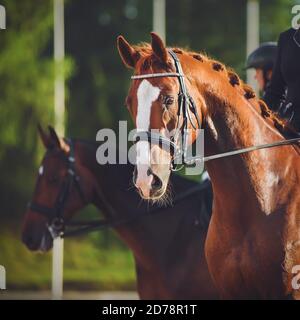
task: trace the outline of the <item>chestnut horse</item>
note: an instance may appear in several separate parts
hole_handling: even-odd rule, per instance
[[[51,224],[51,208],[55,207],[64,183],[68,176],[67,167],[67,159],[70,155],[71,142],[74,148],[74,171],[79,180],[82,196],[74,184],[65,199],[65,204],[62,216],[66,222],[70,221],[71,217],[88,203],[92,203],[103,212],[106,219],[117,224],[114,228],[122,239],[133,252],[136,267],[137,287],[140,298],[145,299],[213,299],[218,297],[209,274],[204,254],[204,245],[211,211],[212,195],[211,185],[208,179],[199,189],[199,184],[175,175],[171,182],[175,193],[174,206],[163,208],[142,202],[134,188],[129,189],[133,167],[132,165],[99,165],[96,161],[96,151],[99,144],[78,140],[66,141],[58,138],[54,130],[50,129],[51,135],[47,135],[40,128],[40,134],[47,151],[41,165],[32,204],[26,213],[23,225],[23,241],[30,250],[50,250],[52,246],[52,238],[47,228],[47,224]]]
[[[300,169],[300,159],[296,147],[290,145],[258,150],[212,161],[207,163],[207,169],[212,181],[214,197],[212,218],[209,227],[205,248],[209,269],[215,284],[222,298],[231,299],[257,298],[262,299],[300,298],[300,293],[292,285],[293,267],[300,264],[300,195],[299,191]],[[258,100],[250,87],[244,84],[234,72],[206,55],[175,48],[170,51],[156,33],[151,33],[152,39],[151,45],[131,46],[122,36],[118,36],[118,50],[125,65],[133,69],[135,74],[126,100],[128,108],[138,129],[145,131],[156,129],[165,140],[172,140],[166,133],[181,125],[177,120],[178,102],[178,94],[182,89],[173,53],[179,60],[188,94],[194,101],[197,113],[204,130],[205,156],[272,142],[285,140],[279,128],[285,129],[284,125],[269,109],[262,101]],[[162,160],[162,165],[144,162],[144,167],[138,168],[136,175],[136,185],[143,197],[147,199],[154,199],[165,192],[169,177],[172,154],[144,140],[137,143],[143,143],[144,151]],[[196,112],[192,116],[196,121]],[[193,129],[189,123],[187,128]],[[153,180],[160,181],[153,184]]]

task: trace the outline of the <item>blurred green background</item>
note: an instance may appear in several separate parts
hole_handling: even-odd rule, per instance
[[[36,126],[39,121],[42,125],[53,124],[54,69],[53,58],[53,2],[49,0],[1,0],[7,11],[7,30],[0,30],[0,223],[0,264],[6,267],[8,280],[7,287],[11,289],[49,289],[51,277],[51,255],[32,254],[19,242],[22,217],[34,186],[38,166],[44,151],[38,138]],[[121,33],[132,43],[150,40],[149,33],[152,29],[152,0],[67,0],[65,6],[66,58],[65,62],[67,95],[66,104],[66,127],[68,136],[95,140],[96,132],[103,127],[117,128],[119,120],[129,120],[124,102],[129,83],[130,71],[126,70],[120,61],[116,48],[116,37]],[[243,68],[246,54],[246,0],[167,0],[167,45],[189,47],[196,51],[203,51],[234,68],[244,79],[245,75]],[[135,271],[131,253],[112,231],[108,230],[66,240],[64,280],[65,288],[88,289],[135,289]],[[300,1],[280,0],[260,0],[261,41],[276,41],[280,32],[290,27],[291,19],[291,7]],[[90,206],[81,214],[93,217],[100,215]]]

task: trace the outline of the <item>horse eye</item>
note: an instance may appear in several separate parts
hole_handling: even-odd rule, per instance
[[[164,104],[166,105],[170,105],[174,103],[174,97],[170,96],[166,96],[164,100]]]

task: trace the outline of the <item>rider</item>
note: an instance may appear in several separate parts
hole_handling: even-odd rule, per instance
[[[271,80],[270,86],[266,89],[266,93],[264,99],[267,104],[273,111],[277,111],[280,115],[287,119],[294,128],[298,131],[300,131],[300,28],[297,29],[291,28],[280,34],[278,45],[278,53]]]
[[[270,81],[272,76],[272,72],[276,57],[277,51],[277,44],[274,42],[267,42],[263,43],[248,56],[246,64],[246,69],[254,68],[256,72],[255,77],[259,86],[259,90],[264,94],[266,90],[270,85]]]

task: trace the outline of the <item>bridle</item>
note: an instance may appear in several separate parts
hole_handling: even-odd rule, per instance
[[[257,150],[287,145],[296,144],[300,142],[300,137],[277,141],[270,143],[263,144],[230,151],[212,155],[206,157],[202,156],[198,156],[187,158],[186,151],[187,153],[187,140],[186,136],[189,121],[194,129],[202,129],[202,123],[200,120],[194,100],[188,93],[184,79],[184,76],[181,64],[175,52],[169,49],[168,51],[174,61],[176,72],[171,72],[153,73],[141,75],[135,75],[131,76],[131,80],[136,80],[163,77],[177,77],[179,81],[178,105],[177,118],[177,126],[175,135],[169,139],[159,133],[148,131],[141,131],[136,133],[134,137],[134,143],[141,141],[145,141],[154,144],[159,145],[161,148],[169,150],[172,156],[171,167],[171,171],[179,171],[176,167],[176,160],[181,159],[183,164],[179,169],[179,170],[185,165],[193,165],[199,162],[204,163],[213,160],[250,152]],[[190,111],[195,116],[197,123],[196,127],[191,119]],[[180,132],[182,139],[181,146],[178,146],[177,137]],[[180,116],[182,116],[182,125],[180,128]]]
[[[64,233],[66,224],[63,213],[71,191],[74,185],[78,193],[83,203],[83,204],[87,203],[85,196],[80,183],[80,179],[76,171],[75,164],[75,159],[74,148],[72,140],[66,139],[66,143],[70,146],[70,150],[68,155],[62,154],[62,158],[63,156],[66,161],[67,169],[67,174],[58,193],[54,206],[52,207],[45,206],[38,203],[32,202],[28,203],[28,208],[35,212],[40,214],[46,217],[48,221],[47,226],[50,233],[53,239],[57,237],[61,237]]]
[[[190,123],[193,129],[201,129],[201,122],[198,114],[196,105],[193,99],[189,94],[184,79],[184,75],[181,64],[175,52],[169,49],[169,53],[174,61],[176,72],[155,73],[140,75],[135,75],[130,78],[134,80],[163,77],[176,77],[179,82],[178,104],[177,117],[177,126],[174,135],[169,139],[159,133],[150,131],[140,131],[135,134],[134,138],[134,142],[143,141],[158,145],[162,148],[167,150],[172,154],[171,171],[177,171],[176,166],[176,161],[180,159],[182,164],[187,164],[187,134],[188,124]],[[195,125],[191,117],[191,113],[195,116],[197,124]]]

